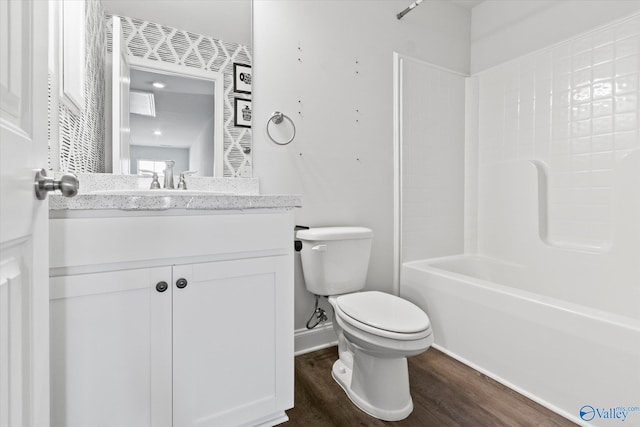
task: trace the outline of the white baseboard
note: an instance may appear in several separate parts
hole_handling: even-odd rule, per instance
[[[294,347],[296,356],[322,349],[332,346],[337,345],[337,338],[331,322],[327,322],[310,330],[306,328],[295,330],[294,335]]]

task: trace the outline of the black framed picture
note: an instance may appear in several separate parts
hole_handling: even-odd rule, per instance
[[[234,98],[234,126],[238,127],[251,128],[252,110],[251,99]]]
[[[247,94],[251,94],[252,80],[252,71],[250,65],[235,63],[233,64],[234,72],[233,70],[234,78],[233,80],[234,84],[234,92]]]

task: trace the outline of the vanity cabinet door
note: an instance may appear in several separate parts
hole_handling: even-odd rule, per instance
[[[51,278],[50,306],[51,328],[51,425],[55,427],[114,427],[171,426],[172,411],[171,386],[171,267],[160,267],[55,277]],[[167,290],[159,292],[156,288],[159,282],[167,282]]]
[[[292,269],[287,256],[268,257],[175,266],[173,287],[174,338],[174,426],[222,426],[255,425],[273,420],[292,404],[293,377],[292,300],[289,274]]]

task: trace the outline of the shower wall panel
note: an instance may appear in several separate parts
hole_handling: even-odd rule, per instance
[[[400,62],[399,102],[401,134],[401,228],[402,262],[463,253],[464,158],[465,102],[465,77],[414,59],[401,57]]]
[[[552,245],[598,251],[607,250],[611,242],[613,184],[616,167],[625,156],[640,148],[639,128],[640,68],[640,15],[636,14],[630,17],[545,49],[529,54],[477,74],[478,89],[479,133],[478,152],[480,173],[498,163],[516,160],[541,160],[545,166],[548,183],[546,218],[547,222],[546,239]],[[480,198],[492,191],[481,186],[478,193]]]

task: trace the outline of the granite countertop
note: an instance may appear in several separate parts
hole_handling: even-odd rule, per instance
[[[228,210],[292,208],[301,206],[301,195],[273,195],[259,194],[257,178],[207,178],[189,177],[189,190],[149,190],[151,178],[127,175],[94,174],[80,173],[78,177],[80,184],[78,193],[75,197],[67,198],[55,193],[49,194],[49,204],[50,216],[60,212],[78,211],[114,210],[129,211],[166,211],[172,209],[178,209],[194,211],[201,210]]]
[[[79,194],[72,198],[66,198],[60,195],[50,194],[49,211],[74,210],[114,210],[137,211],[159,211],[173,209],[202,210],[237,210],[267,208],[289,208],[301,206],[301,197],[294,195],[271,195],[213,194],[180,195],[176,189],[176,194],[168,195],[164,194],[158,195],[145,194],[141,195],[113,194],[104,193],[96,194]]]

